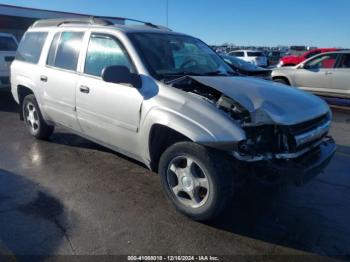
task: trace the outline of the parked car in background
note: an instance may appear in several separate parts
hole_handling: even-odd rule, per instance
[[[285,56],[286,56],[286,52],[276,51],[271,51],[269,52],[268,52],[267,56],[268,62],[268,66],[273,66],[277,65],[280,61],[280,59]]]
[[[312,57],[321,53],[335,51],[339,50],[335,48],[319,48],[303,53],[302,55],[298,56],[293,55],[289,56],[282,57],[279,62],[278,67],[289,66],[293,66],[297,65],[306,60]]]
[[[253,64],[259,66],[265,67],[269,64],[267,64],[267,59],[264,53],[260,51],[250,50],[236,50],[238,51],[233,51],[229,53],[229,55],[234,56],[238,58]]]
[[[237,73],[249,76],[258,77],[267,80],[271,80],[271,74],[272,70],[260,67],[257,66],[251,63],[245,61],[233,56],[227,55],[220,55],[229,66]]]
[[[20,107],[21,117],[31,135],[39,139],[48,139],[56,126],[62,126],[73,132],[137,160],[159,174],[165,194],[178,211],[196,220],[213,219],[229,206],[238,180],[240,184],[252,178],[269,183],[291,182],[300,185],[317,175],[326,167],[337,149],[334,140],[327,136],[331,121],[330,109],[324,101],[313,95],[269,81],[248,77],[240,77],[210,48],[199,39],[148,23],[139,26],[114,24],[107,19],[98,18],[80,19],[60,19],[37,21],[23,36],[15,60],[11,66],[11,77],[12,95]],[[136,195],[139,189],[134,187]]]
[[[18,44],[16,38],[11,34],[4,33],[0,33],[0,89],[6,89],[10,87],[10,65],[13,60],[14,60]]]
[[[287,67],[277,68],[273,70],[272,75],[274,81],[293,86],[319,95],[337,97],[346,98],[350,98],[350,51],[337,51],[333,52],[329,52],[317,55],[309,59],[294,67]]]

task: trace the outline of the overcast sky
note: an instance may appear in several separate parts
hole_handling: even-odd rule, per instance
[[[244,45],[308,45],[322,47],[350,47],[350,0],[223,0],[169,0],[169,27],[176,31],[186,33],[200,38],[209,44],[220,44],[227,42]],[[100,15],[126,17],[144,20],[159,24],[166,25],[166,0],[38,0],[20,0],[4,1],[0,0],[0,3],[46,9]]]

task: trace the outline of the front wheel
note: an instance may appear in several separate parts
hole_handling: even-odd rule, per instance
[[[27,95],[24,99],[23,101],[22,108],[23,117],[27,127],[31,135],[38,139],[40,139],[45,140],[49,138],[53,132],[54,128],[54,127],[47,124],[43,118],[36,100],[34,95]]]
[[[176,208],[177,210],[195,220],[201,221],[210,220],[218,216],[222,211],[226,209],[232,198],[233,190],[233,176],[227,154],[223,152],[207,148],[198,144],[189,142],[181,142],[173,145],[164,152],[160,160],[159,167],[159,171],[163,187],[167,196]]]

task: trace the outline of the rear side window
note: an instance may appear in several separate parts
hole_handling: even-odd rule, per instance
[[[55,36],[51,45],[48,57],[47,64],[56,67],[64,69],[69,70],[75,71],[77,69],[77,65],[81,46],[84,34],[83,32],[62,32],[59,38],[59,33],[55,35]]]
[[[261,57],[265,55],[261,52],[247,52],[247,55],[250,57]]]
[[[135,71],[134,70],[129,57],[124,49],[119,42],[115,39],[106,35],[95,34],[91,35],[91,36],[86,57],[84,72],[87,74],[96,76],[101,77],[103,69],[109,66],[115,65],[128,67],[131,72]]]
[[[48,33],[46,32],[27,32],[23,37],[18,48],[16,56],[16,60],[18,60],[36,64],[39,60],[43,46],[47,37]]]
[[[17,44],[13,38],[12,37],[0,36],[0,51],[16,51],[17,49]]]
[[[230,54],[230,55],[238,57],[244,57],[244,52],[234,52]]]
[[[47,60],[47,64],[53,66],[55,66],[54,65],[56,54],[58,42],[59,39],[61,34],[59,31],[58,33],[56,33],[53,39],[50,47],[48,56]]]

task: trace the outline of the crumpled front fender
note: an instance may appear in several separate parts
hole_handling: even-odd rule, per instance
[[[244,131],[233,123],[232,120],[228,121],[226,117],[224,122],[219,123],[223,119],[217,119],[221,117],[219,116],[215,119],[210,119],[210,122],[200,122],[199,120],[204,121],[205,117],[198,116],[197,118],[191,118],[182,114],[179,112],[173,111],[166,108],[153,108],[148,112],[140,126],[140,131],[142,134],[140,138],[143,144],[144,152],[149,152],[149,143],[148,143],[152,126],[157,124],[165,126],[185,136],[194,142],[208,146],[225,150],[230,148],[233,149],[234,145],[238,142],[246,139]],[[148,158],[150,156],[144,156]],[[183,109],[187,111],[188,109]]]

